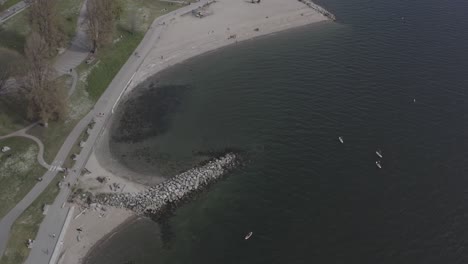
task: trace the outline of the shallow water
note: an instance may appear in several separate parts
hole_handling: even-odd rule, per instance
[[[467,148],[466,134],[468,122],[466,98],[468,60],[467,1],[402,1],[330,0],[319,2],[339,18],[339,24],[322,23],[238,44],[191,60],[154,77],[151,81],[160,91],[149,92],[122,111],[137,113],[135,105],[145,110],[144,129],[130,129],[129,133],[135,142],[125,141],[119,128],[114,128],[111,150],[125,165],[139,172],[169,175],[205,158],[194,153],[233,147],[248,151],[250,162],[176,212],[162,228],[164,244],[158,235],[147,235],[157,227],[124,230],[88,262],[104,264],[131,261],[135,263],[444,263],[466,263],[468,207]],[[145,248],[144,252],[122,256],[122,246],[130,249]],[[383,151],[382,170],[375,166],[377,148]],[[255,232],[250,240],[244,241],[244,235],[250,231]],[[139,241],[127,240],[127,236],[139,236]],[[163,109],[156,102],[168,103]],[[338,136],[343,136],[344,144],[339,143]]]

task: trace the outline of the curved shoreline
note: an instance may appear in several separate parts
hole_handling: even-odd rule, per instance
[[[184,15],[176,15],[178,11],[174,11],[174,17],[170,18],[168,23],[158,25],[164,28],[161,33],[140,65],[117,100],[113,108],[118,106],[121,96],[128,96],[133,89],[150,77],[170,67],[197,56],[243,41],[323,21],[330,19],[299,1],[272,0],[264,1],[260,4],[252,4],[246,1],[219,0],[209,7],[214,14],[201,18],[197,18],[189,13]],[[118,174],[134,173],[127,169],[123,165],[116,162],[104,162],[114,160],[108,148],[108,134],[111,121],[103,130],[103,138],[97,142],[98,148],[108,150],[101,153],[94,151],[88,164],[94,159],[95,165],[115,179],[121,179]],[[90,242],[78,254],[90,255],[90,246],[97,249],[104,238],[114,231],[99,233],[100,239]],[[113,219],[118,225],[116,230],[129,217],[124,215]],[[78,257],[74,258],[73,253],[69,252],[70,257],[78,262],[82,261]],[[126,192],[138,192],[138,187],[131,190],[127,188]],[[104,224],[103,221],[96,222],[94,227]]]
[[[331,18],[317,11],[317,7],[330,13],[317,5],[310,6],[310,0],[301,2],[292,0],[288,2],[281,0],[271,0],[256,4],[224,0],[219,0],[209,5],[212,15],[200,19],[188,14],[175,18],[170,19],[169,23],[165,24],[161,36],[155,43],[123,93],[122,97],[116,107],[122,106],[125,100],[144,87],[140,87],[147,79],[164,71],[173,66],[233,44],[312,24],[332,20]],[[147,185],[155,185],[166,179],[156,175],[147,175],[133,171],[124,165],[119,163],[109,149],[109,131],[117,116],[113,115],[104,132],[95,152],[99,165],[104,169],[128,180]],[[233,34],[236,38],[230,38]]]
[[[141,218],[137,216],[130,216],[117,226],[110,231],[110,232],[106,234],[91,246],[86,254],[82,259],[81,262],[82,264],[86,264],[88,259],[91,257],[94,252],[98,251],[101,247],[105,245],[106,242],[113,238],[113,236],[122,230],[135,223]]]
[[[324,21],[334,21],[334,15],[316,4],[310,5],[311,1],[299,1],[271,0],[256,4],[252,4],[247,1],[240,2],[225,0],[218,0],[209,6],[210,10],[213,14],[200,19],[187,15],[171,19],[169,23],[165,25],[160,37],[140,66],[124,95],[128,95],[132,90],[147,79],[163,70],[197,56],[240,42],[275,33]],[[332,17],[323,14],[324,11]]]

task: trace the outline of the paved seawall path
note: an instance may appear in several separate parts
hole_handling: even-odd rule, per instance
[[[21,1],[16,4],[12,6],[6,10],[0,13],[0,24],[4,23],[5,22],[9,19],[18,14],[24,10],[28,7],[29,7],[29,4],[24,1]]]
[[[209,16],[203,19],[194,18],[198,22],[194,31],[184,30],[187,25],[193,25],[193,23],[182,23],[192,19],[184,15],[212,1],[202,0],[181,8],[155,19],[132,56],[131,55],[97,102],[91,112],[83,119],[75,127],[65,141],[51,166],[56,167],[61,165],[79,136],[87,127],[90,122],[94,119],[94,125],[89,131],[89,136],[74,165],[64,180],[71,185],[75,184],[83,168],[98,142],[103,131],[112,116],[113,110],[118,104],[124,93],[131,90],[135,85],[150,75],[163,69],[192,57],[224,46],[229,45],[258,36],[325,20],[325,18],[305,7],[298,6],[290,9],[291,13],[285,14],[281,8],[285,2],[279,0],[275,0],[271,10],[262,8],[245,3],[249,7],[247,19],[252,19],[253,24],[246,26],[238,26],[239,33],[235,39],[226,35],[225,29],[229,26],[232,31],[236,28],[218,22],[225,21],[225,16]],[[64,184],[53,204],[50,205],[48,212],[39,228],[35,245],[32,249],[26,263],[36,264],[49,263],[52,251],[61,250],[60,241],[56,237],[52,238],[51,234],[60,234],[69,208],[64,204],[72,191]],[[7,221],[3,219],[0,223],[0,253],[4,250],[11,226],[14,221],[53,179],[57,172],[49,171],[45,176],[47,180],[29,193],[27,197],[20,202],[21,207],[15,208],[8,215]],[[208,38],[197,38],[206,35],[205,31],[213,26],[220,27],[216,29],[219,39],[210,34]],[[264,25],[268,16],[258,16],[258,11],[262,14],[271,12],[277,15],[276,20],[268,19],[268,26]],[[227,15],[232,19],[233,23],[240,22],[238,13],[229,11]],[[253,30],[257,25],[262,25],[262,31]],[[179,45],[173,45],[175,39],[179,43],[183,40],[187,41]],[[234,2],[224,1],[224,5],[231,6]],[[221,7],[212,6],[222,14]],[[168,27],[175,30],[166,30]],[[301,16],[302,11],[305,15]]]
[[[132,77],[139,67],[146,56],[157,41],[164,27],[163,22],[167,21],[175,16],[179,12],[188,12],[203,5],[209,1],[203,0],[182,8],[162,16],[156,19],[140,44],[137,48],[138,53],[142,56],[131,56],[113,80],[96,104],[93,110],[78,123],[69,135],[60,149],[51,166],[61,166],[73,146],[81,133],[87,128],[89,123],[95,118],[96,123],[91,131],[86,144],[82,150],[69,174],[65,180],[71,184],[75,183],[90,154],[93,150],[94,146],[111,115],[111,110],[124,90],[130,83]],[[54,233],[56,234],[60,233],[69,208],[67,207],[62,208],[63,203],[66,202],[71,190],[67,187],[63,187],[60,191],[55,201],[49,208],[48,213],[40,226],[35,245],[31,251],[26,263],[37,264],[48,263],[51,257],[51,253],[58,242],[57,239],[51,239],[49,235]],[[48,171],[43,177],[43,181],[38,183],[0,222],[0,254],[3,254],[8,240],[11,227],[14,222],[40,194],[56,176],[57,171]],[[104,113],[104,116],[97,117],[99,113]]]

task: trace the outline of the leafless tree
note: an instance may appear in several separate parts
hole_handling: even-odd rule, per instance
[[[27,72],[23,79],[23,89],[27,102],[27,114],[29,119],[40,119],[46,126],[49,120],[55,120],[64,117],[66,110],[66,96],[65,92],[58,81],[53,79],[53,70],[50,66],[47,59],[48,55],[48,46],[44,39],[37,33],[33,32],[26,41],[25,50],[25,54],[27,62]]]
[[[116,20],[120,18],[120,15],[122,11],[120,4],[118,0],[89,0],[87,3],[88,25],[88,32],[89,36],[92,41],[93,45],[93,50],[94,52],[100,47],[110,44],[112,41],[113,34],[115,30],[115,24]]]
[[[53,54],[56,48],[60,47],[63,43],[64,39],[64,33],[61,31],[57,14],[58,14],[56,6],[57,4],[57,0],[31,0],[31,5],[29,14],[29,18],[32,29],[40,35],[45,41],[47,43],[49,55]]]

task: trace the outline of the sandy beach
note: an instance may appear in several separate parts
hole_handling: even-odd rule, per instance
[[[298,0],[274,0],[262,1],[258,4],[254,4],[247,0],[217,0],[204,10],[208,15],[202,18],[197,18],[191,14],[187,14],[173,18],[166,25],[161,37],[154,45],[151,51],[142,64],[136,74],[127,92],[149,77],[166,68],[192,57],[229,45],[242,41],[269,34],[322,21],[329,19]]]
[[[246,0],[218,0],[201,11],[205,16],[201,18],[197,17],[190,12],[186,14],[177,14],[162,25],[163,31],[144,60],[125,93],[126,95],[135,87],[149,77],[173,65],[195,56],[217,49],[221,47],[257,37],[293,28],[327,20],[327,18],[298,0],[265,0],[258,4],[254,4]],[[101,239],[132,216],[131,212],[122,209],[110,208],[91,208],[74,220],[81,210],[76,205],[75,215],[66,232],[59,263],[73,264],[81,262],[91,248]],[[92,154],[86,165],[86,169],[91,172],[80,178],[77,187],[94,193],[105,192],[137,192],[145,189],[145,185],[140,184],[130,181],[125,176],[132,172],[117,162],[113,160],[108,150],[107,130],[103,132],[103,136],[100,140],[98,151]],[[101,176],[107,180],[102,183],[95,179]],[[155,184],[162,179],[158,179],[148,184]],[[81,227],[83,232],[76,231]]]
[[[142,63],[123,95],[121,102],[125,101],[125,97],[137,86],[148,78],[169,67],[182,62],[190,58],[212,51],[228,45],[234,45],[239,42],[275,33],[289,29],[329,20],[328,18],[301,2],[293,0],[288,1],[280,0],[268,0],[256,5],[246,0],[231,1],[227,0],[217,0],[203,10],[207,15],[200,19],[191,13],[185,14],[177,14],[166,23],[160,37],[154,44],[151,50]],[[108,145],[108,132],[113,120],[111,120],[102,134],[98,147],[94,154],[99,164],[97,170],[104,168],[121,179],[130,180],[146,185],[156,185],[165,179],[154,175],[149,176],[136,173],[116,161],[110,153]],[[93,170],[95,166],[88,165]]]
[[[132,212],[123,209],[113,208],[105,208],[105,211],[100,208],[86,210],[83,214],[82,210],[76,207],[73,218],[69,225],[63,242],[62,251],[60,255],[58,263],[63,264],[82,263],[83,259],[91,248],[94,245],[106,235],[110,233],[120,225],[134,216]],[[82,230],[81,232],[77,230]]]

